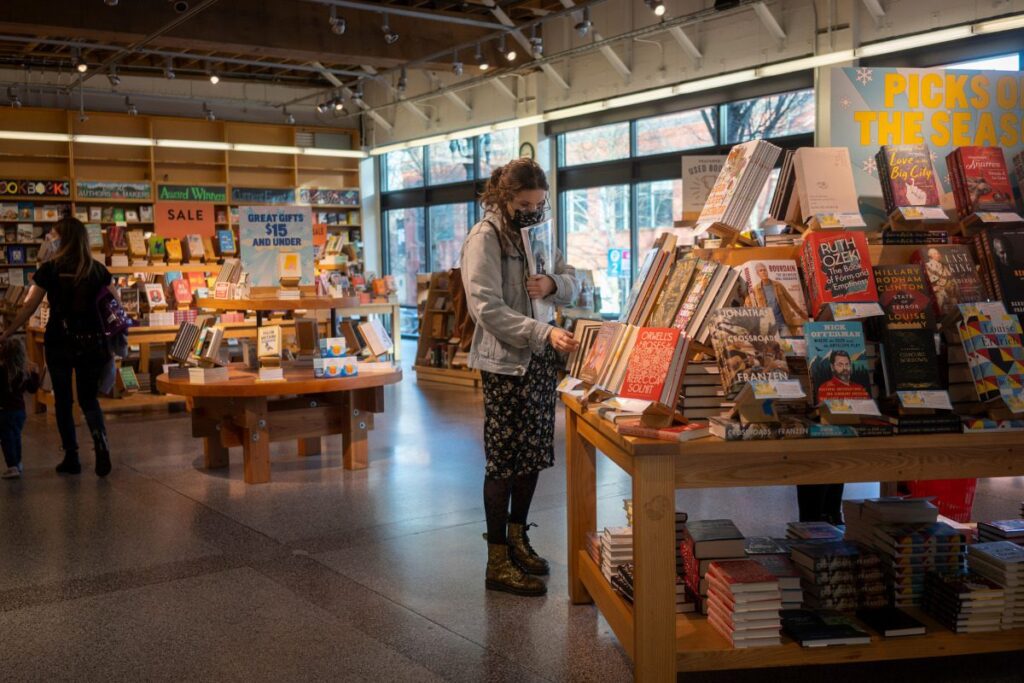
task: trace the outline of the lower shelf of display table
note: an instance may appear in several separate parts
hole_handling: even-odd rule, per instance
[[[909,613],[927,626],[928,633],[923,636],[884,639],[873,635],[871,645],[806,648],[783,636],[781,646],[736,649],[713,628],[703,615],[695,614],[676,615],[677,670],[681,672],[862,662],[1024,650],[1024,629],[972,634],[953,633],[919,610],[907,609]],[[586,551],[579,551],[580,577],[587,590],[628,654],[633,657],[633,607],[616,593],[602,574],[600,569]]]

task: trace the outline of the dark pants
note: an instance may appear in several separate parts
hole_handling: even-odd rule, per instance
[[[0,410],[0,442],[7,467],[20,467],[22,460],[22,432],[26,419],[26,414],[24,410]]]
[[[799,515],[799,521],[806,522],[824,521],[833,524],[838,524],[842,523],[841,509],[844,484],[828,484],[826,485],[797,485],[797,492]]]
[[[62,344],[47,344],[45,348],[47,369],[50,374],[54,397],[56,419],[63,449],[67,453],[77,453],[78,445],[73,412],[74,395],[72,389],[72,372],[77,390],[77,399],[94,440],[105,436],[105,424],[98,398],[99,384],[108,355],[105,349],[84,350],[80,349],[72,350]]]

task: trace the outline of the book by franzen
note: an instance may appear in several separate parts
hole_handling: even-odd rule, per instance
[[[810,297],[812,316],[817,317],[826,304],[876,302],[877,296],[866,238],[862,232],[838,231],[819,232],[805,235],[801,254]]]
[[[789,379],[789,369],[777,330],[773,313],[769,308],[722,308],[711,313],[711,339],[721,373],[722,387],[730,394],[736,393],[749,381]]]
[[[745,307],[761,307],[771,309],[781,336],[802,336],[802,325],[808,320],[807,309],[797,263],[793,260],[756,260],[747,262],[739,268],[746,287]]]
[[[882,339],[889,392],[916,390],[940,390],[942,386],[939,375],[936,348],[934,337],[935,325],[932,305],[928,294],[924,273],[920,264],[874,266],[874,272],[879,301],[885,314],[882,321]]]
[[[856,321],[839,322],[809,322],[804,328],[808,351],[808,369],[813,391],[813,404],[817,405],[826,400],[870,399],[871,395],[870,388],[870,377],[865,357],[865,346],[862,323]]]

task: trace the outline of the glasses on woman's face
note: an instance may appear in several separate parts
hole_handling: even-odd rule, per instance
[[[522,200],[513,202],[513,206],[514,210],[521,210],[527,212],[542,212],[548,210],[548,199],[546,198],[537,204]]]

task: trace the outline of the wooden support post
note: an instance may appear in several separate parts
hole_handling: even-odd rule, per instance
[[[368,442],[367,438],[368,425],[365,411],[355,406],[351,393],[347,393],[342,415],[343,465],[346,470],[364,469],[368,467]]]
[[[593,602],[580,577],[579,551],[586,549],[587,534],[596,528],[596,466],[595,447],[581,438],[578,432],[578,414],[567,407],[566,412],[566,465],[567,487],[569,591],[571,600],[575,605]]]
[[[302,438],[298,439],[298,455],[301,457],[307,457],[319,455],[321,454],[321,437],[312,437],[310,438]]]
[[[219,436],[213,437],[207,437],[203,439],[204,447],[204,464],[207,469],[219,469],[229,467],[229,449],[221,444]]]
[[[270,434],[268,420],[267,399],[262,397],[249,400],[245,408],[245,427],[243,435],[244,478],[247,484],[266,483],[270,481]]]
[[[639,456],[634,459],[633,485],[633,532],[634,556],[644,560],[634,564],[634,651],[635,677],[637,681],[670,681],[676,678],[675,603],[675,463],[672,454]]]

